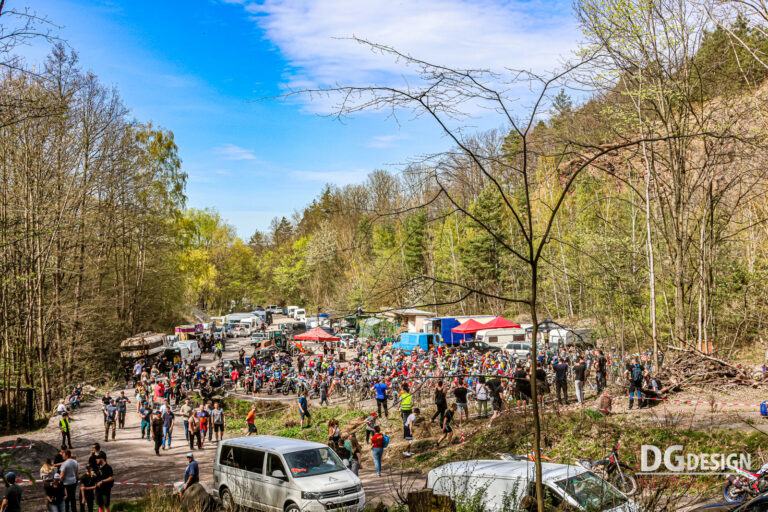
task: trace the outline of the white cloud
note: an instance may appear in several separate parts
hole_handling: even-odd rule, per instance
[[[377,148],[388,148],[393,147],[398,140],[408,139],[408,136],[404,134],[392,134],[390,135],[385,135],[375,136],[371,138],[367,144],[368,147]]]
[[[557,0],[546,3],[542,0],[365,0],[257,0],[245,4],[245,8],[264,32],[266,38],[276,45],[289,63],[288,82],[291,87],[329,86],[338,83],[349,84],[388,83],[412,75],[413,71],[389,57],[373,53],[366,47],[347,39],[354,36],[389,46],[424,60],[453,67],[502,69],[507,68],[530,68],[542,71],[555,67],[561,57],[574,47],[577,34],[569,3]]]
[[[236,145],[227,143],[213,149],[218,154],[229,160],[258,160],[256,156],[252,150],[240,147]]]
[[[366,178],[368,171],[362,170],[354,170],[350,171],[293,171],[292,175],[300,180],[316,182],[329,183],[342,186],[347,184],[360,183]]]

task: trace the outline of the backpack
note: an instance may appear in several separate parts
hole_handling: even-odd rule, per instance
[[[384,434],[382,434],[383,440],[383,448],[387,448],[389,444],[390,441],[390,437]]]
[[[642,368],[639,364],[635,364],[632,368],[631,374],[632,378],[633,381],[636,382],[641,381],[643,377],[643,372]]]
[[[768,417],[768,401],[763,401],[760,405],[760,415],[763,417]]]

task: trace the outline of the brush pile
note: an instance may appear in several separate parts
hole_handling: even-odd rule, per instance
[[[719,358],[704,354],[698,351],[669,347],[665,361],[658,375],[663,384],[662,393],[680,391],[684,384],[708,385],[717,386],[719,391],[747,386],[755,388],[762,387],[768,383],[761,369],[756,369],[729,362]]]

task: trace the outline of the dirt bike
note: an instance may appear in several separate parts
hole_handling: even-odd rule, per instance
[[[621,445],[620,442],[607,458],[599,460],[578,459],[577,463],[584,468],[593,472],[600,477],[609,482],[625,494],[629,496],[634,495],[638,489],[638,485],[634,475],[634,470],[625,464],[620,462],[618,454]]]
[[[727,475],[723,492],[725,500],[729,502],[741,502],[746,497],[750,498],[758,496],[768,489],[768,483],[758,473],[754,473],[735,467],[731,467],[736,473]]]

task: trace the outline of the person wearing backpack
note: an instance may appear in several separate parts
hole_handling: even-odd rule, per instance
[[[381,431],[380,426],[376,425],[374,428],[374,434],[371,440],[372,454],[378,478],[381,476],[381,466],[384,449],[387,447],[389,440],[388,436],[382,434]]]
[[[645,371],[644,367],[640,364],[638,362],[636,358],[632,358],[625,372],[625,376],[629,381],[629,410],[633,409],[633,402],[634,394],[637,393],[638,403],[638,408],[643,408],[642,395],[642,388]]]

